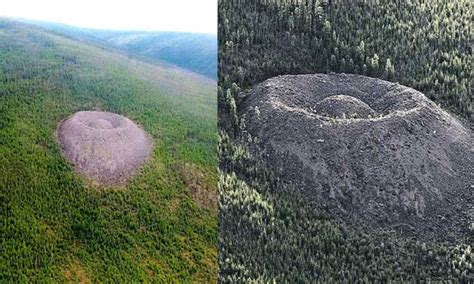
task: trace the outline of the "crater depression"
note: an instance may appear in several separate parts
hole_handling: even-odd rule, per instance
[[[152,144],[151,140],[146,133],[133,122],[125,117],[114,113],[93,111],[81,111],[74,114],[60,123],[57,130],[58,139],[66,157],[72,162],[79,173],[89,178],[105,184],[116,184],[125,182],[147,158],[151,152]]]
[[[245,119],[245,130],[253,139],[243,139],[253,153],[261,155],[266,165],[280,176],[305,197],[334,216],[356,225],[372,229],[386,229],[423,238],[447,238],[454,239],[467,237],[473,218],[474,163],[472,129],[440,108],[418,91],[398,84],[358,75],[338,74],[315,74],[308,75],[279,76],[263,82],[241,96],[238,103],[239,116]]]

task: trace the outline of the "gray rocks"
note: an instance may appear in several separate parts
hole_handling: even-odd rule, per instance
[[[474,178],[473,131],[417,91],[401,85],[359,75],[333,74],[329,75],[317,74],[313,75],[281,76],[270,79],[256,86],[241,98],[238,107],[241,117],[245,117],[246,130],[257,143],[248,143],[249,148],[256,153],[261,153],[268,167],[281,175],[282,179],[293,185],[302,194],[332,215],[356,225],[371,228],[391,229],[419,237],[450,238],[466,237],[472,220],[473,194],[471,185]]]
[[[81,174],[89,178],[105,184],[117,184],[125,182],[130,175],[144,162],[151,152],[152,145],[151,140],[143,130],[130,120],[122,116],[108,112],[86,111],[82,111],[76,113],[59,124],[57,132],[58,139],[66,157],[75,165],[77,171]]]

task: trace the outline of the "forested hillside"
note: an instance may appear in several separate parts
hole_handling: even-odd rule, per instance
[[[210,34],[175,32],[157,32],[135,31],[119,31],[94,29],[74,27],[66,25],[53,23],[34,21],[29,22],[38,25],[58,34],[104,47],[119,49],[126,52],[130,55],[151,62],[166,62],[184,68],[213,79],[217,78],[217,42],[216,35]]]
[[[274,281],[307,282],[317,280],[323,282],[361,281],[366,282],[447,280],[466,283],[474,279],[470,239],[446,243],[434,241],[421,242],[391,231],[377,233],[364,231],[343,222],[332,219],[296,194],[291,185],[280,179],[277,173],[266,170],[259,153],[250,153],[244,145],[256,140],[245,130],[250,121],[239,115],[239,104],[244,100],[241,93],[268,78],[284,74],[345,72],[376,77],[410,86],[426,95],[440,106],[471,124],[473,120],[472,65],[472,1],[353,1],[285,0],[277,1],[219,0],[219,91],[220,163],[219,263],[220,267],[219,276],[223,282],[254,280],[268,282]]]
[[[214,81],[179,68],[150,64],[50,33],[36,27],[0,18],[0,283],[57,283],[66,282],[81,283],[112,282],[123,283],[146,282],[214,282],[217,274],[216,172],[216,86]],[[131,119],[150,135],[154,145],[149,160],[126,185],[101,185],[80,176],[64,156],[54,134],[59,122],[74,113],[83,110],[96,110],[112,112]]]

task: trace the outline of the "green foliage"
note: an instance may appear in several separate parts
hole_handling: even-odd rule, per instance
[[[435,242],[421,243],[415,240],[396,237],[393,232],[367,233],[352,226],[329,218],[323,213],[316,210],[289,185],[280,180],[273,174],[267,171],[258,156],[252,157],[240,146],[235,146],[224,133],[220,145],[220,155],[227,162],[220,173],[219,188],[220,199],[219,228],[219,279],[222,283],[263,282],[320,283],[391,282],[402,282],[449,281],[453,282],[473,280],[472,247],[466,244],[458,245],[439,244]],[[231,169],[237,173],[225,173]]]
[[[425,93],[430,99],[465,118],[472,119],[473,112],[472,99],[473,58],[471,42],[472,16],[471,1],[402,1],[358,1],[336,0],[330,2],[317,0],[299,1],[288,0],[276,1],[220,0],[219,5],[219,82],[223,90],[230,88],[233,82],[245,89],[270,77],[286,74],[340,72],[361,74],[396,81]]]
[[[474,281],[471,247],[466,244],[445,244],[432,241],[424,244],[412,239],[397,237],[393,232],[365,233],[349,224],[332,219],[315,209],[274,173],[267,170],[260,157],[255,152],[253,157],[242,145],[253,142],[245,130],[245,118],[239,116],[239,104],[243,99],[239,93],[268,78],[284,74],[341,72],[367,75],[401,83],[419,90],[444,108],[472,121],[472,49],[471,45],[472,9],[470,1],[429,1],[267,0],[219,0],[219,87],[218,92],[220,140],[219,153],[220,157],[219,278],[222,282],[273,282],[320,283],[425,282],[433,281],[464,282]]]
[[[148,64],[54,35],[26,25],[0,19],[0,282],[44,282],[83,281],[140,282],[145,281],[168,282],[212,281],[216,279],[217,231],[216,212],[196,205],[178,169],[189,162],[201,169],[211,184],[216,180],[216,116],[215,85],[212,81],[188,76],[172,68]],[[65,160],[55,140],[55,130],[59,121],[77,111],[93,109],[115,112],[128,117],[139,123],[154,139],[155,147],[150,160],[126,186],[116,187],[99,186],[76,175],[71,165]]]

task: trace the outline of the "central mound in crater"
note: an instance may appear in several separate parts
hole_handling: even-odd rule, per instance
[[[268,168],[280,175],[280,179],[290,184],[317,207],[324,209],[331,215],[353,224],[371,229],[388,229],[422,238],[465,238],[473,221],[474,159],[472,131],[457,119],[441,109],[418,91],[398,84],[358,75],[336,74],[316,74],[312,75],[280,76],[270,79],[256,86],[238,99],[239,117],[245,117],[245,134],[252,136],[242,138],[253,153],[261,156]]]
[[[350,96],[344,95],[335,95],[326,98],[317,103],[314,108],[312,112],[318,113],[325,116],[335,118],[366,118],[375,117],[377,114],[372,108],[365,103],[358,99]]]
[[[151,140],[143,130],[139,128],[136,124],[127,118],[113,113],[93,111],[81,111],[74,114],[59,124],[57,133],[59,142],[63,150],[65,155],[75,166],[79,173],[98,182],[108,184],[116,184],[125,182],[130,175],[144,162],[151,152],[152,145]]]

